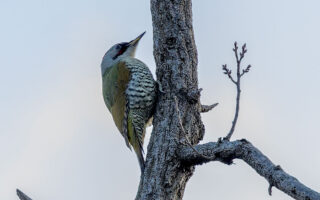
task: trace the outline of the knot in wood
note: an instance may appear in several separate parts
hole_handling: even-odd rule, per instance
[[[170,38],[167,38],[165,43],[166,43],[167,46],[172,48],[176,43],[176,38],[172,37],[168,37]]]

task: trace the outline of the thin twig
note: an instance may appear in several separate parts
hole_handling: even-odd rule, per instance
[[[242,72],[240,72],[241,66],[241,62],[244,57],[246,52],[247,52],[246,45],[245,43],[242,47],[242,50],[239,54],[238,52],[238,48],[237,41],[236,43],[235,41],[233,50],[235,54],[237,66],[236,77],[237,78],[236,81],[232,78],[231,71],[232,70],[228,69],[226,63],[222,68],[225,74],[227,74],[230,80],[234,83],[235,83],[237,89],[236,104],[236,109],[233,121],[232,120],[232,125],[227,135],[224,139],[229,141],[231,137],[234,132],[237,121],[239,114],[240,105],[241,83],[241,78],[244,74],[249,72],[251,67],[251,65],[248,65],[247,68],[242,70]],[[240,54],[240,59],[239,57]]]
[[[269,184],[268,191],[268,193],[271,197],[272,195],[272,190],[273,184]]]
[[[187,144],[196,154],[204,158],[204,159],[211,160],[215,159],[215,156],[209,157],[202,154],[195,149],[188,138],[184,128],[182,122],[180,115],[180,111],[178,105],[178,101],[176,96],[174,96],[175,103],[175,107],[177,114],[179,122],[180,127]]]
[[[248,65],[246,69],[243,69],[241,75],[239,76],[242,76],[246,73],[248,73],[251,67],[251,65]]]
[[[238,55],[238,49],[237,42],[235,42],[234,45],[233,51],[234,51],[237,63],[239,62]]]
[[[235,84],[236,84],[236,82],[233,78],[231,74],[233,72],[229,69],[228,69],[226,64],[221,66],[223,67],[222,68],[224,72],[224,74],[228,75],[229,79]]]

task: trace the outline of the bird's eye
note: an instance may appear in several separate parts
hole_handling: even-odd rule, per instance
[[[121,46],[119,43],[116,47],[117,51],[118,50],[122,47]]]

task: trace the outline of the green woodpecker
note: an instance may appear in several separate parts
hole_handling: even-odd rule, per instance
[[[131,146],[132,146],[138,158],[138,159],[142,173],[144,170],[143,145],[146,127],[151,124],[156,98],[156,83],[148,67],[141,61],[133,57],[139,41],[145,33],[145,31],[135,39],[129,42],[125,42],[113,45],[104,55],[101,65],[103,88],[103,95],[105,103],[110,112],[119,131],[123,136],[127,146],[131,151]]]

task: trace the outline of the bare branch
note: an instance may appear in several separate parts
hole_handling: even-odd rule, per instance
[[[231,142],[227,141],[217,142],[211,142],[204,144],[195,146],[196,151],[208,157],[212,157],[215,159],[207,159],[194,153],[194,151],[187,147],[183,148],[178,154],[181,160],[188,165],[194,165],[206,163],[210,161],[220,161],[227,164],[231,164],[233,161],[233,159],[241,159],[253,168],[258,174],[262,176],[268,181],[270,185],[268,189],[269,194],[271,194],[271,189],[273,185],[280,190],[284,192],[295,199],[300,200],[320,200],[320,194],[304,185],[300,182],[294,177],[288,174],[278,165],[273,164],[267,157],[249,142],[244,139]]]
[[[224,65],[223,64],[223,69],[224,73],[228,75],[231,80],[235,83],[237,89],[236,104],[236,109],[233,121],[232,120],[232,125],[227,135],[224,139],[229,141],[231,137],[234,132],[237,121],[239,114],[240,105],[241,81],[241,77],[246,73],[248,73],[251,67],[251,65],[248,65],[246,69],[242,70],[242,73],[240,73],[241,66],[241,62],[244,57],[245,53],[247,52],[246,45],[245,43],[242,47],[242,51],[239,53],[240,55],[240,59],[238,55],[238,51],[237,41],[236,43],[235,41],[233,50],[235,54],[237,65],[237,71],[236,76],[237,74],[237,79],[235,82],[231,75],[231,70],[226,67],[228,66]]]
[[[211,111],[212,109],[216,107],[219,103],[214,103],[216,104],[208,105],[201,105],[200,112],[203,113]]]
[[[26,195],[21,191],[18,189],[16,189],[16,192],[20,200],[33,200],[31,198]]]

